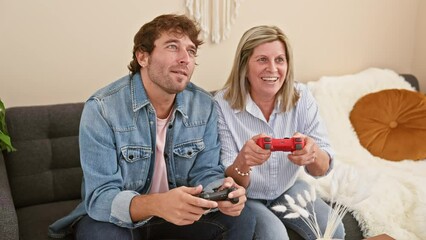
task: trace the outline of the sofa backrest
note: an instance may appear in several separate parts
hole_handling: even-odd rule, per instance
[[[22,107],[15,107],[6,109],[6,122],[13,146],[18,150],[15,152],[5,153],[5,162],[11,190],[16,209],[17,208],[63,200],[78,199],[81,197],[81,189],[82,171],[80,166],[78,138],[79,130],[79,124],[83,107],[83,103],[65,104]]]

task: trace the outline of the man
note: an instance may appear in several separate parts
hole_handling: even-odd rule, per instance
[[[202,41],[198,39],[200,30],[189,18],[179,15],[161,15],[143,26],[134,37],[133,59],[128,66],[131,73],[95,93],[85,104],[80,125],[80,149],[81,163],[84,175],[83,188],[83,202],[69,215],[51,225],[48,231],[52,237],[61,237],[69,225],[73,225],[75,238],[82,239],[252,239],[254,230],[255,219],[243,206],[246,200],[245,189],[235,184],[232,178],[224,178],[224,167],[219,163],[220,147],[217,129],[217,115],[212,98],[207,93],[190,82],[195,65],[197,50]],[[227,196],[240,200],[235,204],[228,201],[210,201],[197,196],[203,191],[212,191],[218,189],[237,188]],[[219,209],[206,214],[208,209]]]

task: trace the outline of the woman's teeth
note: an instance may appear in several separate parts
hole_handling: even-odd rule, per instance
[[[265,81],[274,81],[278,80],[278,77],[262,77],[261,79]]]

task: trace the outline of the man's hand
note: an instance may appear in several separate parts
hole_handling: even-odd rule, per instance
[[[137,196],[132,199],[131,208],[132,221],[139,221],[147,218],[151,216],[156,216],[164,219],[167,221],[177,225],[189,225],[200,219],[207,209],[218,207],[218,203],[197,197],[202,191],[202,185],[195,187],[181,187],[175,188],[165,193],[144,195]]]
[[[228,198],[237,198],[239,199],[238,203],[234,204],[228,200],[224,201],[218,201],[218,209],[224,214],[231,216],[239,216],[244,207],[247,200],[245,193],[246,193],[245,188],[241,187],[242,186],[237,185],[231,177],[229,177],[224,180],[224,182],[220,188],[221,189],[229,188],[232,187],[236,188],[236,190],[231,192],[228,194]]]

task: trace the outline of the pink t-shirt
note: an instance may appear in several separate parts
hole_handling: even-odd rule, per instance
[[[169,189],[168,184],[167,171],[164,156],[164,150],[166,139],[167,125],[170,115],[165,119],[161,119],[157,118],[156,146],[156,155],[153,176],[151,184],[150,193],[160,193],[167,192]]]

